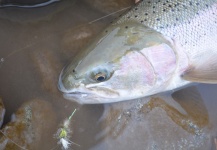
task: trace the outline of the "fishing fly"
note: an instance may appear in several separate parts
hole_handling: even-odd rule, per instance
[[[73,115],[75,114],[76,110],[76,108],[72,113],[63,123],[62,127],[61,127],[58,129],[56,134],[55,135],[55,136],[58,140],[58,144],[62,145],[62,149],[65,150],[67,150],[71,144],[73,144],[79,146],[80,146],[80,145],[73,142],[69,140],[70,136],[70,133],[72,133],[71,129],[70,131],[70,122]]]

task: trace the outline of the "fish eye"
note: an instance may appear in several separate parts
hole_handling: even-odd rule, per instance
[[[99,82],[102,82],[106,80],[107,78],[106,73],[100,72],[98,73],[94,76],[94,79]]]
[[[105,81],[109,79],[111,75],[111,74],[110,70],[109,72],[107,68],[97,67],[95,68],[91,71],[89,75],[89,79],[91,79],[91,81],[96,82],[101,82]]]

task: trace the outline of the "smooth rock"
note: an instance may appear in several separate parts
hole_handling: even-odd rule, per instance
[[[57,82],[59,74],[63,66],[59,65],[61,64],[57,58],[54,52],[45,49],[41,49],[43,50],[33,51],[30,55],[31,59],[32,57],[33,63],[34,65],[37,70],[38,76],[41,77],[42,83],[41,81],[42,87],[42,88],[52,95],[56,95],[60,94],[60,93],[57,87]]]
[[[29,149],[27,150],[51,149],[55,144],[53,139],[53,135],[55,132],[57,126],[56,125],[56,115],[50,103],[47,102],[43,100],[35,99],[34,99],[23,104],[12,116],[11,122],[10,122],[4,126],[2,130],[1,129],[2,136],[0,140],[0,148],[6,150]]]
[[[0,128],[2,126],[4,118],[5,113],[5,109],[1,96],[0,99]]]
[[[211,146],[212,139],[211,130],[208,118],[208,114],[202,118],[194,118],[190,115],[181,113],[180,106],[175,107],[174,108],[175,104],[168,104],[168,102],[163,99],[159,98],[143,98],[143,99],[125,102],[110,104],[105,108],[105,112],[101,120],[103,131],[95,137],[98,141],[104,141],[91,149],[96,150],[100,149],[109,150],[113,149],[118,150],[122,150],[127,148],[127,150],[133,149],[140,150],[155,150],[168,149],[166,150],[175,149],[184,149],[205,150],[209,150]],[[197,121],[202,119],[205,121],[202,123]]]
[[[67,30],[63,37],[62,41],[62,45],[63,49],[62,48],[62,53],[67,56],[72,56],[76,55],[77,52],[81,51],[88,45],[90,41],[94,39],[99,32],[103,30],[106,25],[107,24],[99,23],[101,22],[96,22],[92,24],[81,24],[73,28]]]

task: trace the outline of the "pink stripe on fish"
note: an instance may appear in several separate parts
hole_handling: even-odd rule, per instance
[[[165,81],[169,80],[172,75],[172,74],[175,70],[176,66],[176,56],[172,48],[170,47],[166,44],[161,44],[159,45],[150,47],[142,49],[141,52],[142,53],[145,55],[152,65],[154,69],[156,74],[159,81]]]
[[[148,85],[150,86],[154,84],[155,80],[155,76],[154,71],[150,63],[144,56],[142,53],[135,51],[129,51],[126,55],[121,58],[120,62],[121,66],[120,70],[118,70],[118,74],[124,76],[130,76],[134,77],[130,80],[135,80],[132,82],[128,82],[134,84],[134,87],[138,85],[142,85],[146,86]],[[126,81],[125,81],[125,82],[129,83]]]

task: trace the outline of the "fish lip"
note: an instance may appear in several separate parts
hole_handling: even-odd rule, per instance
[[[73,91],[75,92],[69,92],[65,94],[75,95],[84,94],[89,94],[85,92]]]
[[[91,95],[92,94],[84,93],[81,94],[81,92],[73,92],[71,93],[64,93],[63,96],[65,99],[73,101],[78,103],[79,104],[83,105],[84,104],[93,104],[97,103],[97,102],[90,100],[86,99],[85,97],[87,97]],[[80,96],[83,94],[86,94],[86,96],[84,97]],[[85,98],[85,100],[83,99]]]

